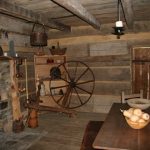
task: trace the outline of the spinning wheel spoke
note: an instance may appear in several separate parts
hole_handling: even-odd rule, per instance
[[[77,61],[75,70],[74,75],[74,79],[75,79],[77,71],[78,63]]]
[[[83,103],[81,99],[77,90],[75,89],[77,88],[74,88],[78,98],[82,106],[83,104]]]
[[[73,90],[72,87],[69,95],[69,98],[67,106],[68,108],[70,106],[72,94],[73,92]]]
[[[69,73],[65,65],[63,63],[63,66],[70,80],[71,80],[70,74]]]
[[[93,93],[91,92],[90,92],[76,85],[77,88],[91,95]]]
[[[79,85],[84,84],[91,82],[94,82],[94,80],[90,80],[88,81],[83,82],[79,82],[75,85]]]
[[[68,87],[68,85],[65,85],[63,86],[51,87],[50,86],[50,90],[58,89]]]
[[[65,79],[61,77],[60,78],[60,79],[68,83],[70,82]]]
[[[64,105],[64,108],[67,102],[72,88],[70,86],[68,87],[63,100],[62,103],[63,107]]]
[[[90,69],[88,68],[77,78],[76,82],[78,82],[83,75]]]
[[[63,94],[57,101],[56,99],[57,104],[58,102],[59,104],[64,96]]]

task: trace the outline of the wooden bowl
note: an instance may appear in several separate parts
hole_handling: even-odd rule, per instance
[[[136,108],[138,108],[142,110],[146,109],[150,107],[150,100],[141,98],[133,98],[135,99],[131,99],[127,100],[127,104],[131,107]]]
[[[150,118],[148,121],[142,122],[134,122],[129,119],[130,118],[125,117],[126,120],[129,126],[134,129],[141,129],[145,127],[145,126],[149,124],[150,120]]]

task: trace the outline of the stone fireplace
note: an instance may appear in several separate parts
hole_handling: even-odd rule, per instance
[[[8,59],[1,58],[0,61],[0,71],[1,69],[0,74],[0,131],[9,132],[10,130],[11,132],[13,119],[12,114],[12,107],[11,92],[10,94],[11,88],[11,79],[10,70],[11,72],[10,65],[10,60]]]

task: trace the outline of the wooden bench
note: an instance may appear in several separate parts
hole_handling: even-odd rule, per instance
[[[97,150],[93,148],[92,145],[94,141],[94,138],[95,140],[97,134],[101,127],[103,123],[103,121],[89,121],[89,122],[86,127],[83,138],[80,150]]]

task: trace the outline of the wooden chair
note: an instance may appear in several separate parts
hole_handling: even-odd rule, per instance
[[[125,95],[125,93],[126,92],[122,91],[121,96],[121,103],[126,103],[126,100],[134,98],[143,98],[143,90],[140,90],[140,93],[137,93]]]

